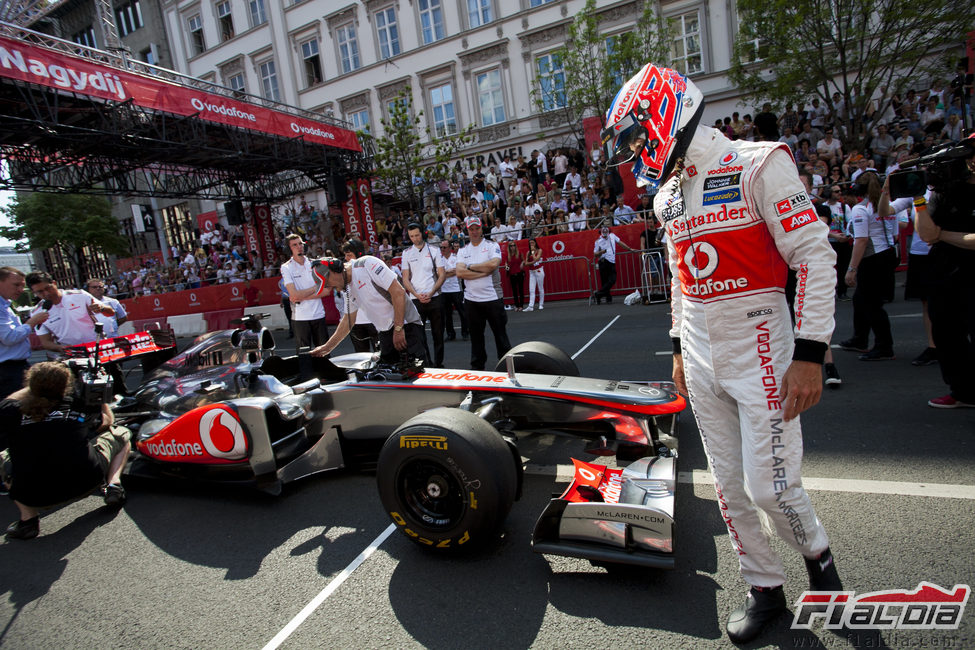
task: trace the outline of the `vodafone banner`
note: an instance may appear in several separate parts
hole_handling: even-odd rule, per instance
[[[218,222],[218,216],[216,211],[208,211],[210,212],[198,213],[197,218],[198,226],[202,234],[213,231],[215,229]]]
[[[342,212],[347,235],[360,239],[365,245],[367,249],[371,248],[375,249],[378,245],[370,186],[368,179],[348,179],[346,185],[348,198],[342,205]]]
[[[252,205],[253,217],[253,228],[259,245],[257,249],[265,266],[273,266],[276,262],[274,229],[271,214],[271,210],[269,205]]]
[[[308,142],[361,152],[361,147],[353,131],[222,96],[193,89],[170,82],[110,67],[44,47],[0,37],[0,76],[116,102],[130,101],[142,107],[183,116],[193,115],[203,120],[285,137],[301,137]]]

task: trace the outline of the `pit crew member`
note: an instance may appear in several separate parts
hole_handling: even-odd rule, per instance
[[[379,333],[380,358],[385,362],[394,363],[401,359],[403,353],[419,359],[425,358],[424,333],[419,314],[394,272],[379,259],[368,254],[349,262],[327,258],[319,269],[326,270],[324,281],[325,286],[342,294],[344,314],[331,337],[323,344],[312,350],[312,356],[324,356],[332,352],[349,333],[356,323],[359,310],[363,311]]]
[[[732,612],[727,625],[728,636],[738,644],[756,638],[766,624],[786,611],[785,571],[762,525],[762,510],[780,537],[805,557],[813,591],[841,589],[824,527],[818,520],[800,478],[802,443],[798,415],[818,402],[822,389],[822,362],[833,327],[834,253],[828,244],[826,226],[817,217],[799,179],[787,145],[728,140],[717,130],[699,126],[704,94],[681,73],[649,64],[624,84],[607,113],[603,138],[612,143],[617,162],[631,160],[638,185],[662,185],[654,200],[654,212],[666,230],[672,285],[673,378],[679,390],[689,396],[715,481],[719,506],[744,578],[750,587],[744,606]],[[798,272],[795,333],[783,292],[789,267]]]
[[[65,347],[86,343],[96,340],[95,323],[95,314],[100,313],[106,316],[114,316],[115,312],[112,307],[98,300],[86,291],[80,290],[61,290],[51,276],[43,271],[33,271],[26,276],[26,283],[41,303],[32,311],[32,315],[46,309],[50,317],[36,328],[43,347],[50,352],[62,354]]]

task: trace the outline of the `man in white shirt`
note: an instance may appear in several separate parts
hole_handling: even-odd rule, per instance
[[[464,296],[471,340],[471,370],[484,370],[487,357],[485,342],[485,324],[490,325],[495,341],[497,357],[500,358],[512,348],[506,330],[507,317],[504,309],[499,268],[501,261],[501,250],[497,243],[483,238],[481,221],[479,217],[468,217],[465,222],[471,242],[459,252],[455,275],[464,281]]]
[[[302,347],[314,347],[322,345],[329,337],[321,296],[325,293],[319,285],[318,279],[312,272],[312,263],[305,255],[305,244],[300,235],[290,234],[286,238],[292,257],[281,266],[281,273],[292,304],[292,324],[298,349]]]
[[[355,324],[351,326],[350,335],[354,352],[373,352],[379,350],[379,343],[378,332],[365,312],[360,311],[357,316]],[[365,247],[361,240],[354,238],[350,238],[342,244],[341,248],[346,262],[352,262],[365,255]],[[336,307],[341,315],[347,312],[343,292],[335,292],[333,295]]]
[[[383,361],[391,363],[398,361],[404,353],[420,359],[425,355],[424,335],[420,317],[404,288],[397,279],[396,275],[381,259],[366,255],[348,263],[337,259],[328,259],[315,262],[316,271],[324,277],[324,288],[342,293],[344,313],[333,334],[326,342],[312,350],[312,356],[324,356],[332,352],[350,332],[356,323],[360,311],[374,324],[379,333],[380,357]]]
[[[564,194],[574,193],[578,197],[581,192],[582,184],[582,176],[577,170],[575,166],[570,166],[569,171],[565,178],[562,189]]]
[[[622,246],[629,251],[634,250],[623,242],[616,234],[611,232],[608,226],[603,226],[600,231],[600,237],[596,239],[594,246],[594,260],[598,265],[601,283],[600,289],[593,293],[592,298],[600,305],[604,297],[608,305],[612,303],[612,289],[616,281],[616,245]]]
[[[49,313],[49,319],[37,326],[36,331],[44,348],[53,353],[63,354],[65,347],[96,341],[95,322],[94,314],[99,313],[109,316],[114,316],[115,312],[111,306],[99,301],[86,291],[80,290],[60,290],[51,276],[44,271],[33,271],[26,276],[26,283],[41,303],[33,309],[32,314],[45,310]]]
[[[831,166],[839,164],[842,158],[842,146],[840,142],[833,137],[833,127],[827,126],[824,133],[824,138],[818,142],[816,146],[819,157],[827,162]]]
[[[406,229],[413,245],[403,252],[401,262],[403,278],[402,284],[408,295],[413,296],[413,303],[424,324],[429,320],[433,342],[433,354],[426,353],[426,367],[443,367],[444,344],[443,335],[444,330],[442,300],[440,294],[441,286],[446,278],[443,258],[438,248],[424,241],[420,225],[412,222]],[[424,347],[428,350],[425,333],[423,339]]]
[[[581,203],[576,203],[573,208],[573,210],[567,217],[568,232],[579,232],[587,229],[587,212],[582,207]]]
[[[86,289],[95,299],[112,307],[114,311],[114,315],[110,316],[99,312],[94,313],[95,319],[103,324],[103,332],[105,337],[114,337],[118,335],[119,327],[127,321],[127,313],[123,305],[117,300],[104,294],[106,289],[104,280],[93,278],[86,283]]]
[[[562,149],[558,149],[554,158],[553,159],[553,164],[554,180],[557,187],[563,187],[568,170],[568,164],[569,162],[567,157]]]
[[[512,189],[516,179],[515,167],[511,162],[510,155],[505,155],[503,160],[499,165],[499,170],[506,195],[506,197],[511,197]]]
[[[440,243],[440,252],[445,262],[445,280],[441,288],[442,294],[446,340],[451,341],[456,339],[456,334],[453,323],[453,312],[457,311],[461,322],[461,335],[464,340],[469,339],[469,330],[467,317],[464,305],[464,294],[459,280],[456,276],[457,252],[459,247],[456,242],[444,241]]]

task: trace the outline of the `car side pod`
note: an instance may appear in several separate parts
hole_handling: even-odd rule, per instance
[[[587,559],[599,564],[623,564],[666,569],[674,569],[673,541],[677,454],[669,452],[665,455],[638,459],[625,468],[612,468],[573,459],[575,474],[572,482],[562,495],[552,499],[537,521],[533,532],[532,547],[534,552]]]

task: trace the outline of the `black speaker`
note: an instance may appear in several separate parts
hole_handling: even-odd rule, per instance
[[[227,219],[229,225],[239,226],[245,224],[245,216],[242,201],[237,200],[224,203],[224,208]]]
[[[326,189],[330,203],[335,204],[340,204],[348,200],[348,195],[345,176],[340,175],[330,175],[327,180],[327,185]]]

